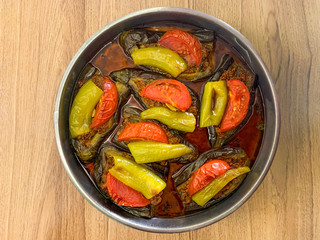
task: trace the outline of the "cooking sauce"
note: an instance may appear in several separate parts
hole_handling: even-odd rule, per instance
[[[99,69],[103,76],[107,76],[112,72],[120,70],[125,68],[129,68],[138,67],[134,64],[132,59],[126,56],[118,41],[115,41],[109,44],[108,44],[96,55],[92,61],[92,63],[95,67]]]
[[[263,135],[264,121],[264,117],[261,93],[259,89],[257,89],[256,94],[255,101],[253,107],[253,112],[248,122],[239,132],[228,144],[229,146],[240,147],[244,149],[247,155],[251,161],[251,164],[253,164],[257,156],[259,148],[260,147]]]
[[[173,163],[169,163],[169,171],[167,181],[167,185],[163,192],[162,196],[162,200],[159,204],[155,206],[155,216],[161,217],[166,216],[172,217],[179,216],[183,215],[184,214],[182,201],[181,201],[179,196],[176,190],[173,179],[172,180],[172,175],[181,168],[185,164]]]
[[[228,144],[229,145],[243,148],[251,160],[251,165],[253,164],[259,151],[263,135],[264,113],[263,115],[264,106],[259,88],[256,88],[255,98],[252,115],[247,123],[239,132]],[[99,70],[103,76],[107,76],[112,72],[127,68],[138,68],[128,56],[123,51],[119,43],[119,36],[114,41],[106,45],[92,60],[89,64],[90,64]],[[184,214],[183,205],[179,197],[172,179],[172,175],[181,168],[184,164],[174,163],[169,163],[169,171],[167,179],[167,186],[161,196],[161,202],[153,208],[156,217],[172,217],[182,215]],[[187,140],[198,148],[200,154],[211,149],[206,128],[200,128],[196,127],[195,131],[191,133],[186,133],[184,136]],[[240,61],[240,56],[233,52],[223,40],[216,38],[214,45],[214,50],[216,66],[216,69],[219,64],[222,56],[225,54],[230,54],[234,57],[235,61]],[[204,79],[194,82],[183,82],[189,87],[200,97],[204,86],[208,79]],[[142,107],[132,94],[131,96],[125,105],[133,106],[143,110]],[[105,141],[104,144],[112,144],[111,140],[119,129],[120,124],[113,131]],[[156,31],[167,30],[173,28],[166,26],[164,27],[156,27],[148,28]],[[89,175],[93,176],[93,164],[86,164],[85,166],[90,174]],[[123,119],[122,114],[117,122],[121,123]]]
[[[207,151],[211,149],[210,143],[209,142],[207,128],[202,128],[196,127],[196,129],[191,133],[186,133],[184,136],[189,142],[195,145],[198,149],[200,154]]]

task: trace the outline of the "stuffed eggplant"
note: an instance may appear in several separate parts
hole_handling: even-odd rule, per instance
[[[112,142],[122,148],[131,152],[137,162],[142,163],[160,162],[166,160],[173,162],[186,163],[194,161],[198,156],[198,152],[197,148],[182,137],[177,131],[170,129],[165,125],[155,120],[145,120],[141,118],[141,112],[139,109],[127,106],[124,106],[122,114],[123,119],[113,138]],[[162,165],[167,165],[164,161]]]
[[[101,149],[94,166],[94,179],[103,195],[125,210],[135,215],[145,217],[152,217],[152,207],[161,201],[161,195],[166,186],[166,182],[150,167],[144,164],[137,164],[133,159],[131,155],[126,152],[123,152],[116,148],[110,145],[104,145]]]
[[[230,141],[242,127],[246,124],[252,113],[253,108],[252,108],[255,97],[256,86],[255,85],[255,75],[241,64],[237,61],[234,61],[233,57],[229,55],[224,55],[218,68],[214,75],[208,80],[204,86],[201,102],[200,127],[208,127],[209,139],[212,147],[221,147]]]
[[[192,81],[204,78],[209,76],[213,73],[215,65],[214,50],[214,36],[213,32],[207,30],[203,30],[187,32],[179,29],[170,30],[166,32],[152,31],[144,29],[134,29],[123,32],[120,37],[120,43],[126,54],[132,58],[135,64],[139,65],[148,70],[149,69],[158,72],[167,76],[170,78],[174,77],[180,80],[188,81]]]
[[[242,148],[227,147],[223,147],[208,151],[200,155],[198,159],[194,162],[186,165],[173,175],[173,179],[177,187],[177,190],[184,205],[186,211],[191,211],[211,206],[213,204],[221,200],[227,196],[238,187],[245,177],[246,173],[250,171],[250,161]]]
[[[121,107],[129,96],[129,88],[125,85],[119,82],[114,83],[109,77],[102,77],[99,73],[95,73],[91,78],[86,80],[81,87],[74,100],[71,109],[69,120],[69,126],[72,140],[72,144],[79,159],[84,163],[92,162],[103,140],[111,133],[112,129],[116,126]]]

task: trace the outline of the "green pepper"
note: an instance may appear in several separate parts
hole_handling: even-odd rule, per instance
[[[155,119],[165,124],[171,128],[182,131],[189,132],[193,132],[195,128],[196,123],[196,119],[193,114],[185,112],[174,112],[164,107],[153,107],[142,112],[141,114],[141,118],[144,119]]]
[[[114,156],[114,165],[109,171],[110,174],[126,185],[140,192],[148,199],[149,199],[160,193],[166,186],[166,183],[158,176],[154,173],[143,166],[138,164],[131,160],[121,156]]]
[[[198,204],[198,205],[203,206],[212,198],[219,192],[231,181],[237,177],[250,171],[250,167],[240,167],[235,169],[231,169],[227,171],[222,175],[221,176],[216,178],[203,188],[192,196],[192,200]]]
[[[205,86],[201,102],[200,117],[200,127],[206,127],[214,125],[219,125],[221,121],[224,114],[228,99],[228,93],[227,88],[226,81],[221,80],[219,81],[211,82],[207,82]],[[212,110],[212,102],[214,96],[214,107]]]
[[[69,119],[69,127],[72,139],[82,134],[86,133],[90,131],[90,127],[92,117],[92,113],[96,105],[99,101],[103,93],[103,91],[98,87],[90,80],[81,87],[74,100],[72,106]]]
[[[160,161],[177,158],[192,152],[190,148],[183,144],[168,144],[159,142],[143,141],[139,141],[135,142],[131,142],[127,145],[134,158],[137,163],[147,163]]]
[[[135,50],[131,55],[133,60],[135,64],[140,65],[146,65],[158,68],[163,70],[169,73],[174,77],[177,77],[179,74],[187,69],[187,65],[184,59],[181,57],[175,52],[167,48],[161,47],[147,47],[149,48],[144,48]]]

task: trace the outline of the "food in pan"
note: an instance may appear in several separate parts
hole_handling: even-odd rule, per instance
[[[127,30],[123,32],[112,42],[107,44],[84,69],[75,88],[69,119],[70,138],[76,155],[98,187],[102,195],[115,205],[134,215],[148,218],[157,217],[174,217],[205,209],[229,196],[242,182],[255,161],[263,134],[263,105],[259,89],[255,82],[257,77],[236,53],[232,51],[222,39],[216,38],[213,32],[203,29],[171,27],[153,27]]]

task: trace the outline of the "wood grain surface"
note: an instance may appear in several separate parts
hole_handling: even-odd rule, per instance
[[[319,24],[320,0],[260,0],[256,1],[240,0],[174,0],[146,1],[132,0],[54,0],[50,1],[32,0],[24,1],[0,0],[0,114],[1,118],[0,131],[0,191],[0,239],[133,239],[164,240],[169,239],[184,240],[209,239],[320,239],[320,123],[320,41]],[[220,222],[199,230],[178,234],[157,234],[138,231],[122,225],[103,215],[87,202],[71,183],[60,161],[54,137],[53,118],[55,98],[61,78],[69,62],[80,46],[95,32],[109,22],[136,10],[159,6],[174,6],[196,9],[221,19],[237,29],[251,41],[263,58],[270,70],[278,92],[281,106],[281,134],[278,150],[272,167],[264,181],[256,192],[240,209]]]

